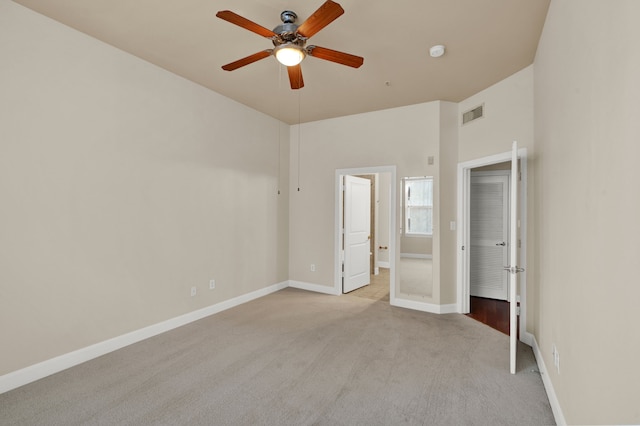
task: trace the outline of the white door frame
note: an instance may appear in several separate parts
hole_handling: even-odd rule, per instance
[[[457,313],[465,314],[470,312],[469,261],[469,251],[462,248],[469,248],[469,223],[470,215],[469,211],[470,181],[471,169],[503,162],[510,162],[512,157],[512,151],[502,153],[464,162],[458,164],[457,177],[457,221],[459,225],[457,235]],[[520,276],[520,323],[519,330],[520,341],[532,346],[532,335],[526,332],[527,307],[526,298],[526,288],[527,274],[526,270],[527,226],[527,148],[522,148],[517,151],[520,162],[520,171],[521,175],[519,197],[520,216],[519,225],[521,240],[521,245],[518,262],[513,262],[526,269]]]
[[[334,290],[333,294],[342,294],[342,267],[341,250],[343,237],[341,228],[342,214],[342,181],[341,176],[348,175],[360,175],[382,173],[389,173],[391,176],[391,181],[389,209],[389,218],[390,222],[389,237],[390,301],[391,305],[395,302],[396,268],[396,247],[397,229],[396,215],[397,209],[396,166],[381,166],[341,169],[337,169],[335,173],[335,212],[334,265]]]

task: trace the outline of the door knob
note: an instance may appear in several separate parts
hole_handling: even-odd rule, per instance
[[[496,246],[506,246],[506,243],[504,242],[500,243],[496,243]]]

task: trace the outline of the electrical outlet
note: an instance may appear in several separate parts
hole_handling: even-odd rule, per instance
[[[555,344],[553,344],[552,347],[552,353],[553,357],[554,365],[556,368],[557,373],[560,374],[560,369],[559,352]]]
[[[196,296],[197,292],[197,288],[194,286],[195,287],[191,287],[191,294],[192,298],[194,296]]]
[[[209,289],[211,290],[215,289],[215,284],[216,286],[215,279],[211,279],[213,280],[210,280],[209,285]]]
[[[315,264],[311,264],[310,266],[310,270],[311,272],[315,272],[316,270],[316,266]]]

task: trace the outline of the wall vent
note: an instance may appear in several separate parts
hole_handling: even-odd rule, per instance
[[[463,125],[468,123],[472,121],[483,117],[484,104],[483,104],[463,113],[462,116],[462,123]]]

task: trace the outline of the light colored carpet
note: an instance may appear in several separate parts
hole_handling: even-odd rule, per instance
[[[361,297],[376,300],[389,302],[390,298],[390,283],[389,268],[379,268],[379,275],[371,275],[370,284],[349,293],[352,296]]]
[[[387,303],[349,296],[330,296],[293,289],[286,289],[276,293],[122,349],[0,396],[0,425],[179,425],[183,424],[206,425],[491,425],[553,424],[554,419],[530,348],[520,345],[518,351],[519,374],[509,375],[508,336],[459,314],[435,315],[391,306]]]

